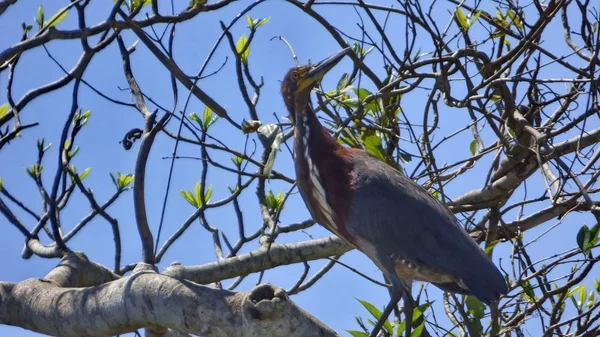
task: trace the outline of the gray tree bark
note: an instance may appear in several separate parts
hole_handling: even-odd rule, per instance
[[[90,336],[111,336],[146,328],[149,336],[181,336],[193,334],[209,337],[242,336],[338,336],[338,334],[294,304],[283,290],[269,284],[263,284],[247,292],[234,292],[207,287],[187,280],[157,273],[150,265],[140,263],[129,277],[120,277],[107,269],[88,260],[83,254],[69,253],[63,259],[60,264],[43,279],[28,279],[18,283],[0,282],[0,324],[7,324],[50,335],[67,337]]]

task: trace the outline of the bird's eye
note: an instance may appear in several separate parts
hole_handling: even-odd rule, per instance
[[[299,76],[298,72],[294,71],[293,73],[292,71],[291,77],[293,80],[297,80],[299,77]]]

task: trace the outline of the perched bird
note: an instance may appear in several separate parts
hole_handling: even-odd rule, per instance
[[[392,299],[378,325],[381,326],[412,280],[427,281],[446,291],[474,295],[483,302],[488,304],[507,292],[507,285],[501,273],[462,227],[455,217],[446,206],[432,196],[422,187],[364,150],[344,147],[321,125],[312,107],[310,95],[313,88],[333,66],[351,51],[347,48],[317,64],[294,67],[288,71],[282,83],[282,95],[295,128],[294,158],[298,189],[313,218],[320,224],[367,255],[382,271],[391,285]]]

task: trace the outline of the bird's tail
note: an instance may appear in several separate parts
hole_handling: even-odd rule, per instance
[[[481,301],[489,305],[493,301],[498,300],[501,295],[506,294],[508,290],[506,282],[504,278],[500,272],[492,262],[488,260],[488,265],[484,268],[482,268],[473,273],[469,276],[462,279],[462,281],[469,291]]]

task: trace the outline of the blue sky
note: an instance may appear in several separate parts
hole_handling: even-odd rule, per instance
[[[271,123],[287,115],[279,91],[280,80],[288,68],[294,65],[287,47],[279,41],[269,41],[274,36],[283,35],[294,47],[301,63],[319,60],[339,50],[339,45],[314,20],[283,1],[267,1],[249,12],[253,18],[271,17],[270,21],[259,29],[250,52],[251,73],[258,79],[263,75],[265,83],[257,109],[262,123]],[[99,203],[108,199],[115,189],[109,178],[109,172],[133,173],[138,144],[126,152],[119,143],[128,130],[143,126],[143,119],[135,110],[109,103],[84,86],[79,95],[80,106],[85,110],[92,110],[92,117],[75,142],[82,149],[73,162],[79,170],[92,167],[91,175],[84,182],[93,189]],[[7,189],[37,211],[40,207],[39,193],[24,169],[36,161],[36,137],[55,144],[45,156],[43,180],[48,187],[53,178],[60,134],[71,104],[70,85],[30,103],[21,115],[23,123],[40,122],[40,126],[28,130],[0,152],[0,174]],[[297,304],[338,331],[357,328],[354,317],[367,315],[355,298],[365,299],[378,305],[387,303],[387,292],[343,267],[338,266],[308,291],[292,297]],[[190,74],[196,73],[221,32],[219,20],[228,23],[250,3],[241,1],[216,12],[206,13],[177,26],[175,59],[184,71]],[[0,236],[0,281],[16,281],[45,275],[59,261],[34,258],[23,260],[20,256],[24,240],[21,234],[4,219],[0,218],[4,235]],[[234,67],[228,42],[223,42],[206,70],[213,72],[229,57],[221,73],[200,82],[199,86],[213,97],[239,123],[250,116],[234,81]],[[147,208],[151,227],[156,236],[170,161],[161,158],[172,155],[174,142],[162,134],[154,144],[146,175]],[[97,89],[111,97],[130,102],[131,98],[125,81],[118,49],[115,43],[96,55],[83,77]],[[191,190],[200,177],[201,163],[196,160],[177,160],[161,238],[162,244],[194,210],[178,195],[181,189]],[[168,72],[140,43],[132,57],[133,71],[144,92],[165,107],[174,105]],[[14,95],[17,99],[30,89],[60,78],[64,74],[46,55],[42,48],[22,54],[15,77]],[[213,261],[215,256],[210,235],[196,222],[164,257],[159,266],[162,270],[175,260],[187,265],[196,265]],[[41,3],[48,18],[67,2],[49,1],[22,1],[0,16],[0,51],[20,40],[22,20],[31,25]],[[84,251],[93,260],[112,268],[114,249],[109,224],[97,217],[68,244],[71,249]],[[132,192],[127,192],[109,209],[109,213],[119,220],[123,246],[123,265],[141,260],[141,250],[133,211]],[[583,222],[592,220],[582,216],[573,216],[547,235],[533,257],[538,258],[574,247],[576,230]],[[357,17],[351,6],[337,7],[317,6],[318,11],[347,33],[358,36]],[[47,48],[65,68],[70,69],[81,53],[80,43],[74,40],[48,42]],[[470,134],[466,133],[435,150],[440,163],[469,157]],[[445,191],[452,198],[484,183],[487,166],[483,165],[450,184]],[[207,216],[210,223],[225,232],[233,242],[237,239],[237,225],[231,207],[208,211]],[[468,123],[468,116],[464,111],[441,106],[439,139]],[[267,271],[263,280],[290,289],[302,272],[302,264]],[[262,224],[253,187],[240,198],[248,234]],[[90,211],[87,201],[78,193],[60,217],[66,231]],[[210,133],[235,149],[242,149],[245,137],[221,119],[211,129]],[[209,173],[208,181],[214,188],[213,201],[229,196],[228,186],[235,186],[235,176],[213,169]],[[307,220],[309,215],[298,195],[294,193],[282,214],[282,225]],[[413,121],[421,121],[427,90],[419,90],[403,98],[402,106]],[[342,260],[364,273],[381,280],[381,275],[374,265],[360,253],[350,251]],[[104,20],[112,6],[112,1],[92,1],[86,13],[88,25]],[[305,232],[279,237],[280,243],[293,242],[330,235],[323,228],[315,226]],[[350,60],[344,60],[324,80],[323,88],[332,88],[343,73],[351,70]],[[274,168],[294,178],[291,155],[284,149],[278,157]],[[0,335],[31,336],[37,335],[21,329],[0,325]],[[388,28],[389,32],[401,32],[405,18],[391,16]],[[178,155],[199,157],[199,148],[180,144]],[[0,105],[6,102],[7,73],[0,74]],[[248,32],[244,17],[232,29],[234,39]],[[76,28],[76,16],[72,12],[57,28],[70,29]],[[380,57],[370,56],[367,63],[383,78]],[[271,180],[267,187],[275,192],[286,191],[290,185]],[[543,188],[541,177],[532,177],[529,193],[539,192]],[[193,97],[186,113],[203,111],[204,105]],[[237,290],[251,289],[257,281],[257,275],[250,275]],[[556,222],[550,222],[526,234],[531,240]],[[403,33],[390,33],[399,49],[403,47]],[[449,17],[447,11],[439,10],[440,26],[445,27]],[[565,46],[549,44],[549,49],[561,54],[566,52]],[[511,245],[499,245],[497,257],[506,255]],[[188,92],[180,85],[179,112]],[[325,261],[311,262],[310,275],[317,271]],[[130,45],[137,39],[127,31],[123,34],[126,44]],[[429,286],[429,295],[441,302],[440,292]],[[31,219],[17,212],[30,229],[36,224]],[[260,247],[253,241],[241,251],[246,252]],[[229,162],[228,156],[213,152],[215,159]],[[547,34],[559,33],[559,26],[551,25]],[[406,142],[406,151],[416,154],[416,147]],[[423,51],[429,51],[430,40],[423,40]],[[492,134],[485,134],[486,145],[493,141]],[[411,173],[415,164],[414,160],[405,167]],[[177,131],[174,119],[167,128]],[[513,200],[522,196],[518,191]],[[253,134],[249,140],[258,141]]]

